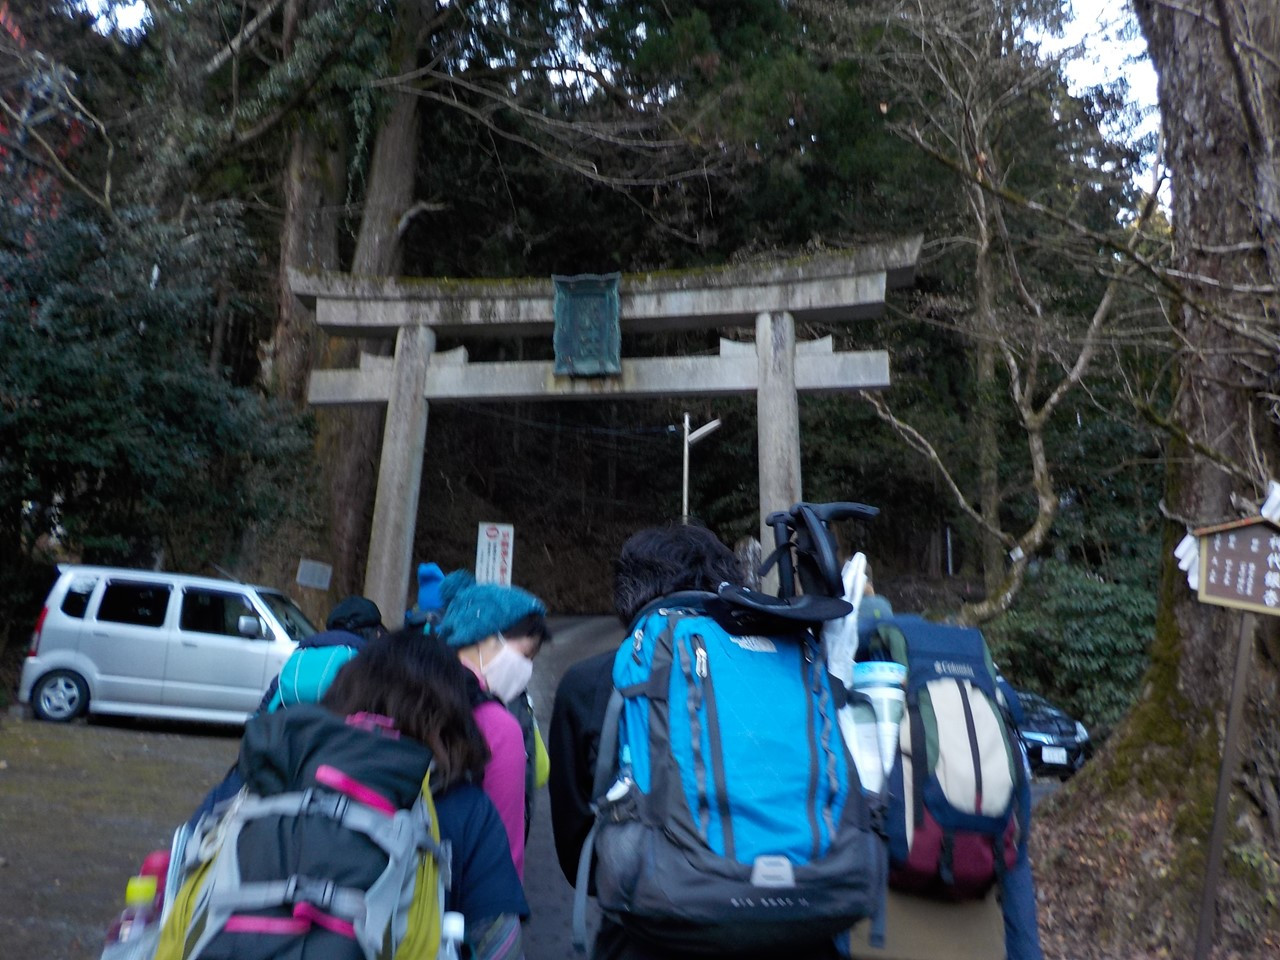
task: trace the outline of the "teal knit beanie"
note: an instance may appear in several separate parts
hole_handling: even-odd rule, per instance
[[[502,631],[530,615],[546,615],[546,606],[539,598],[521,588],[490,584],[478,584],[470,573],[464,570],[458,570],[446,576],[440,587],[440,594],[445,610],[434,633],[450,647],[460,648],[479,643],[487,637]]]

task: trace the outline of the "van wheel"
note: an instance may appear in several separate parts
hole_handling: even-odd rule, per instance
[[[83,713],[87,706],[89,697],[87,685],[83,677],[73,672],[59,670],[50,673],[41,678],[32,692],[31,701],[34,715],[42,720],[58,722],[70,721]]]

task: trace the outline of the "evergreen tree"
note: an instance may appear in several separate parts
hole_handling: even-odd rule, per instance
[[[157,562],[188,571],[235,559],[241,535],[257,525],[267,527],[289,508],[288,489],[302,482],[299,469],[309,438],[293,417],[245,388],[235,387],[209,353],[209,315],[244,307],[220,297],[220,279],[236,262],[253,256],[231,210],[216,211],[179,229],[157,220],[151,210],[124,208],[111,221],[69,198],[59,213],[33,218],[9,203],[0,204],[0,292],[0,564],[5,574],[23,582],[27,566],[58,557],[146,566]],[[30,603],[33,598],[8,596],[9,601]]]

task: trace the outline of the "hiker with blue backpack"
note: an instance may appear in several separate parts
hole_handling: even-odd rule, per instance
[[[552,766],[548,783],[554,841],[561,869],[570,884],[575,884],[581,850],[594,822],[592,789],[602,727],[613,686],[612,673],[616,650],[610,650],[572,664],[562,676],[556,691],[547,742]],[[721,582],[741,583],[744,576],[735,558],[711,532],[691,525],[672,529],[659,528],[640,531],[627,541],[615,565],[613,589],[614,607],[624,628],[651,599],[685,590],[715,590]]]
[[[604,915],[592,957],[878,957],[884,960],[1041,960],[1027,847],[1029,792],[1016,731],[1001,708],[991,659],[979,631],[896,616],[884,598],[863,598],[866,569],[838,565],[831,521],[877,514],[864,504],[801,504],[769,516],[779,546],[760,569],[778,568],[777,598],[743,588],[731,554],[707,531],[688,527],[642,531],[625,544],[615,572],[615,604],[629,631],[619,650],[583,661],[566,672],[557,694],[551,732],[553,825],[561,868],[577,888],[575,937],[582,939],[584,894],[594,892]],[[807,847],[789,840],[798,825],[809,830]],[[798,759],[800,778],[787,770]]]
[[[557,692],[550,735],[552,816],[558,857],[566,877],[576,885],[575,936],[582,939],[585,897],[590,886],[605,914],[590,955],[597,960],[651,960],[700,956],[802,960],[838,957],[834,937],[858,919],[878,914],[886,873],[884,852],[835,721],[836,698],[808,621],[771,615],[772,599],[745,590],[735,557],[712,533],[694,525],[642,530],[625,543],[615,567],[614,604],[629,633],[617,652],[587,659],[567,670]]]

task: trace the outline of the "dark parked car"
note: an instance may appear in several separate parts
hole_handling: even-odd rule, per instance
[[[1082,724],[1039,695],[1028,691],[1017,690],[1016,694],[1023,716],[1019,731],[1033,774],[1040,776],[1056,776],[1064,780],[1076,772],[1090,755],[1092,748],[1088,731]]]

